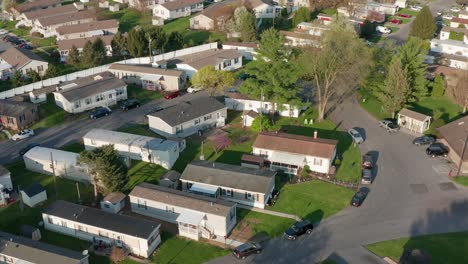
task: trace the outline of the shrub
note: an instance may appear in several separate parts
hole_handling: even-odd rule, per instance
[[[303,178],[307,177],[310,170],[309,166],[307,165],[306,164],[303,168],[302,172],[301,173],[301,177]]]
[[[441,97],[444,95],[445,91],[445,83],[443,78],[441,75],[437,75],[434,80],[433,84],[432,93],[431,92],[432,97]]]
[[[267,115],[259,115],[253,120],[251,128],[253,131],[260,132],[262,126],[263,130],[263,131],[267,131],[271,129],[273,125],[271,119],[269,119]]]

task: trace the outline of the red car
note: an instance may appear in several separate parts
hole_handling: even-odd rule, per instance
[[[172,99],[177,97],[180,96],[180,92],[178,91],[174,91],[176,92],[171,92],[164,95],[164,98],[167,99]]]
[[[390,23],[394,24],[398,24],[398,25],[402,23],[402,21],[398,19],[393,19],[389,21]]]
[[[399,17],[406,18],[411,18],[411,15],[407,14],[398,14]]]

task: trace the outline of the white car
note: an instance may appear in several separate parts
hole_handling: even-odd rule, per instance
[[[450,10],[450,11],[455,12],[457,13],[461,11],[461,9],[457,7],[452,7]]]
[[[349,128],[348,133],[353,139],[354,143],[359,144],[363,142],[364,142],[364,140],[362,136],[357,130],[353,129],[350,129]]]
[[[4,29],[0,29],[0,35],[3,35],[8,34],[8,31]]]
[[[187,90],[188,93],[196,93],[197,92],[202,90],[199,88],[189,87]]]
[[[389,28],[382,26],[377,26],[376,29],[376,31],[384,34],[388,34],[392,32],[391,31]]]
[[[34,131],[31,129],[25,129],[14,135],[13,135],[11,139],[15,141],[18,140],[27,138],[34,135]]]
[[[415,11],[419,11],[423,9],[422,8],[421,6],[410,6],[410,9]]]
[[[442,18],[448,20],[452,20],[454,16],[450,14],[445,14],[445,16],[444,14]]]

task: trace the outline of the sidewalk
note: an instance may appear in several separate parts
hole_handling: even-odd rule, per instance
[[[269,210],[253,207],[248,206],[240,204],[237,204],[237,207],[253,211],[276,216],[293,219],[294,220],[299,221],[303,220],[301,218],[297,216],[292,214],[288,214],[275,211]]]

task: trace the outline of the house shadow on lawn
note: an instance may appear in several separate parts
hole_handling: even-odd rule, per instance
[[[241,165],[241,161],[242,155],[247,154],[249,153],[247,153],[239,151],[228,150],[224,150],[220,156],[216,159],[216,162],[224,163],[228,164],[237,165]]]
[[[323,218],[324,214],[324,212],[320,209],[318,209],[306,215],[304,218],[312,223],[313,223],[314,227],[318,226]]]

